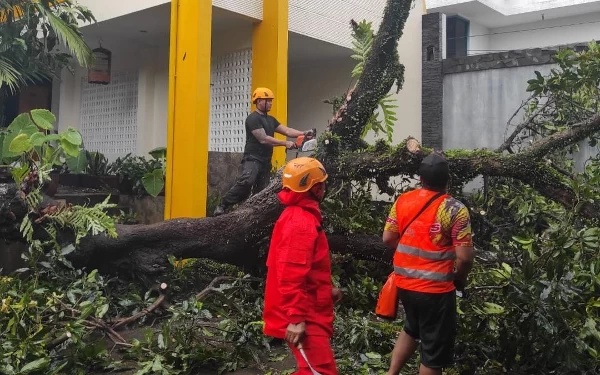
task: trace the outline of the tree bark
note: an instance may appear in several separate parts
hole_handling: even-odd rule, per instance
[[[410,12],[413,0],[388,0],[379,29],[374,38],[370,53],[365,62],[363,72],[355,88],[349,92],[344,103],[330,122],[330,130],[344,140],[344,148],[354,151],[363,145],[361,137],[362,132],[369,119],[377,108],[379,101],[389,93],[395,82],[400,91],[404,81],[404,66],[400,63],[398,55],[398,40],[402,36],[404,26]]]
[[[599,205],[591,202],[580,202],[576,194],[566,182],[564,174],[552,166],[545,156],[553,150],[559,149],[582,141],[594,134],[600,132],[600,115],[596,115],[583,122],[539,140],[519,153],[509,154],[484,150],[450,150],[445,152],[450,165],[450,170],[454,180],[463,184],[480,175],[515,178],[531,186],[544,196],[570,209],[579,204],[581,214],[587,218],[600,217]],[[406,146],[410,138],[395,148],[382,144],[377,145],[369,151],[357,153],[345,153],[338,158],[335,169],[339,174],[336,178],[386,180],[392,176],[417,174],[420,161],[431,151],[427,150],[410,151]]]

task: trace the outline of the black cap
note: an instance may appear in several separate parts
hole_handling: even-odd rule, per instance
[[[421,176],[423,183],[435,188],[445,188],[449,179],[449,164],[445,157],[438,153],[433,152],[422,160],[419,170],[419,175]]]

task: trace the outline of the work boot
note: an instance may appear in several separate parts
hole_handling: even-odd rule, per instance
[[[221,215],[225,213],[226,209],[226,208],[223,204],[219,204],[215,209],[213,213],[213,216],[216,217]]]

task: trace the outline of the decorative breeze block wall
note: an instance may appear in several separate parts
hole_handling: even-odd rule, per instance
[[[252,49],[246,49],[229,54],[213,58],[211,70],[211,113],[210,128],[209,151],[230,152],[243,152],[246,138],[245,129],[245,119],[250,113],[252,65]]]
[[[130,153],[136,154],[138,101],[138,70],[133,71],[119,72],[112,73],[110,85],[89,84],[86,77],[82,77],[81,94],[80,131],[84,141],[85,148],[90,151],[98,151],[104,154],[115,154],[120,157]]]

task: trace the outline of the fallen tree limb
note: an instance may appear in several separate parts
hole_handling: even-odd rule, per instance
[[[508,155],[498,152],[483,150],[451,150],[445,151],[454,180],[465,183],[480,175],[515,178],[531,186],[544,196],[568,208],[580,205],[580,213],[588,218],[600,217],[599,204],[588,202],[580,202],[576,194],[566,182],[565,176],[553,168],[543,157],[553,150],[566,147],[584,140],[600,131],[600,116],[596,115],[585,121],[574,125],[564,130],[539,140],[526,149],[518,153]],[[335,169],[338,178],[361,179],[373,179],[401,175],[413,175],[417,174],[420,161],[431,151],[427,150],[409,150],[407,143],[413,140],[410,138],[396,147],[392,147],[380,144],[365,152],[344,154],[339,157]]]
[[[163,306],[165,301],[166,295],[167,283],[161,283],[159,287],[159,295],[157,299],[149,307],[145,308],[138,313],[130,317],[121,319],[116,322],[116,323],[112,325],[111,329],[115,330],[121,327],[136,321],[155,310],[159,307]]]

